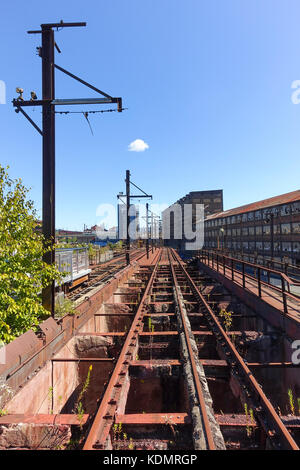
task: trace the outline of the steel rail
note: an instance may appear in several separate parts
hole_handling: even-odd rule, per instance
[[[113,423],[114,413],[117,407],[116,392],[120,391],[123,383],[122,378],[124,379],[130,363],[130,359],[132,359],[133,351],[136,345],[139,332],[142,330],[143,326],[142,320],[145,306],[147,303],[148,296],[154,280],[161,256],[162,251],[160,248],[154,258],[155,265],[143,295],[127,336],[104,394],[90,429],[84,445],[83,450],[94,450],[96,444],[98,449],[103,449]]]
[[[179,311],[183,327],[185,338],[186,343],[188,350],[190,359],[190,363],[193,375],[195,388],[196,392],[198,396],[199,404],[201,412],[201,416],[204,428],[207,445],[209,450],[216,450],[214,441],[208,416],[204,397],[195,359],[189,335],[187,324],[180,300],[179,291],[179,287],[177,278],[174,267],[174,264],[168,251],[172,275],[177,298]],[[173,253],[171,250],[171,256]]]
[[[225,352],[226,360],[229,364],[233,372],[248,385],[248,390],[250,394],[250,398],[254,403],[253,394],[255,398],[256,404],[254,408],[254,413],[269,438],[277,438],[280,444],[279,447],[285,450],[300,450],[296,443],[290,434],[288,430],[276,412],[273,406],[263,391],[259,384],[231,341],[216,316],[192,279],[186,270],[181,259],[177,253],[172,249],[173,255],[179,265],[196,297],[205,308],[203,312],[206,316],[214,334],[223,351]]]

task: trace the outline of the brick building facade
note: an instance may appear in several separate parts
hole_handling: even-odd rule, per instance
[[[277,261],[285,262],[299,266],[300,262],[300,190],[292,192],[215,214],[206,216],[205,221],[205,241],[204,247],[208,249],[217,249],[224,250],[229,254],[233,256],[238,253],[242,254],[247,261],[247,255],[253,255],[258,259],[263,258],[263,260],[273,259]]]

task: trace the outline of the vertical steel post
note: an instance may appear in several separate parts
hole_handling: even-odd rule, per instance
[[[283,277],[281,276],[282,293],[283,304],[284,312],[284,313],[288,313],[287,302],[286,294],[285,289],[285,282]]]
[[[258,286],[258,292],[260,298],[261,296],[261,269],[259,266],[257,270]]]
[[[130,236],[129,232],[130,218],[130,171],[126,169],[126,225],[127,229],[126,236],[126,264],[129,265],[130,263]]]
[[[43,259],[48,264],[54,264],[55,260],[55,251],[54,247],[55,241],[55,106],[49,103],[43,105],[42,113],[43,131],[43,233],[45,241],[45,246],[48,250]],[[51,100],[55,99],[54,76],[54,32],[50,26],[44,25],[42,28],[42,96],[43,100]],[[53,281],[50,285],[43,289],[42,294],[42,302],[44,307],[51,312],[54,317],[55,299],[55,285]]]

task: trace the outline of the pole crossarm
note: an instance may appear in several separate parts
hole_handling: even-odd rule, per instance
[[[26,32],[29,34],[36,34],[41,33],[46,29],[56,28],[71,27],[85,27],[87,23],[86,22],[82,22],[64,23],[62,19],[61,22],[57,23],[55,23],[41,24],[41,25],[42,30],[37,30],[30,30]]]
[[[52,105],[67,105],[90,104],[108,104],[115,103],[119,104],[122,100],[122,98],[81,98],[77,99],[66,99],[44,100],[23,100],[23,101],[16,99],[12,99],[13,106],[18,107],[31,107],[47,105],[51,104]]]

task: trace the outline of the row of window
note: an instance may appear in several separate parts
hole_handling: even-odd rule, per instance
[[[274,218],[279,217],[300,213],[300,201],[293,203],[260,210],[250,212],[246,212],[242,214],[233,215],[233,216],[214,219],[205,221],[205,227],[213,227],[231,224],[236,224],[241,222],[245,222],[259,220],[270,220],[273,214]]]
[[[228,228],[221,232],[218,230],[208,230],[204,232],[207,237],[219,237],[220,238],[224,236],[240,236],[240,235],[244,236],[265,235],[269,235],[271,232],[271,225],[261,225],[254,227],[254,226],[239,228]],[[274,226],[274,234],[280,234],[300,233],[300,222],[295,222],[291,223],[275,224]]]
[[[271,242],[261,242],[263,241],[255,242],[251,242],[229,241],[225,243],[220,241],[218,246],[218,243],[214,241],[207,241],[205,244],[206,247],[213,248],[218,248],[216,247],[222,248],[226,247],[227,248],[239,251],[239,250],[262,251],[271,251]],[[287,252],[293,252],[300,253],[300,242],[275,242],[274,245],[274,251]]]

